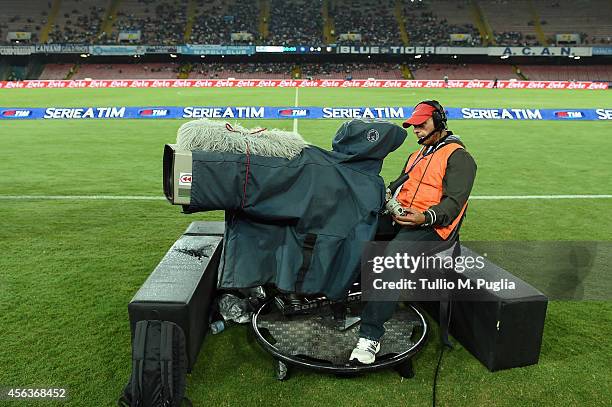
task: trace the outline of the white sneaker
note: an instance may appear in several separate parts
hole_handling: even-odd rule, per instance
[[[361,337],[360,337],[356,346],[352,352],[349,361],[357,361],[363,364],[372,364],[375,360],[376,355],[380,350],[380,342]]]

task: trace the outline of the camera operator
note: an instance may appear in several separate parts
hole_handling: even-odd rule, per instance
[[[465,212],[477,169],[476,163],[458,136],[447,129],[447,118],[443,107],[436,100],[426,100],[417,104],[411,116],[402,125],[406,128],[411,126],[421,148],[409,156],[403,175],[397,181],[400,185],[393,195],[387,197],[389,201],[386,207],[391,212],[389,216],[382,216],[379,222],[379,233],[390,234],[387,240],[394,242],[401,242],[403,250],[410,253],[418,253],[428,242],[443,241],[452,237],[455,230],[459,226]],[[398,301],[371,301],[366,303],[362,312],[358,343],[351,354],[350,361],[366,364],[373,363],[380,348],[380,341],[385,331],[383,325],[394,313]]]

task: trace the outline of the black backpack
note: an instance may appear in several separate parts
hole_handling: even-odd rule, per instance
[[[118,401],[118,405],[124,407],[179,407],[184,400],[191,406],[191,401],[184,397],[186,385],[187,360],[184,330],[172,322],[155,320],[145,320],[137,322],[132,347],[132,369],[131,378]]]

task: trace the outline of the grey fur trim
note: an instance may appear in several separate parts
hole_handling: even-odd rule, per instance
[[[254,134],[250,134],[257,129],[246,129],[238,124],[232,124],[234,131],[229,131],[226,127],[226,121],[201,119],[185,123],[179,129],[177,135],[177,144],[181,149],[239,153],[246,154],[248,144],[249,154],[271,157],[278,157],[290,159],[300,154],[307,144],[298,133],[275,129],[267,130]]]

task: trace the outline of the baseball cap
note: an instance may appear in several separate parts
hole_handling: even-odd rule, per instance
[[[407,128],[413,125],[419,125],[426,121],[430,117],[431,117],[433,113],[436,109],[432,106],[428,104],[424,103],[419,103],[415,108],[411,116],[407,120],[403,122],[402,127]]]

